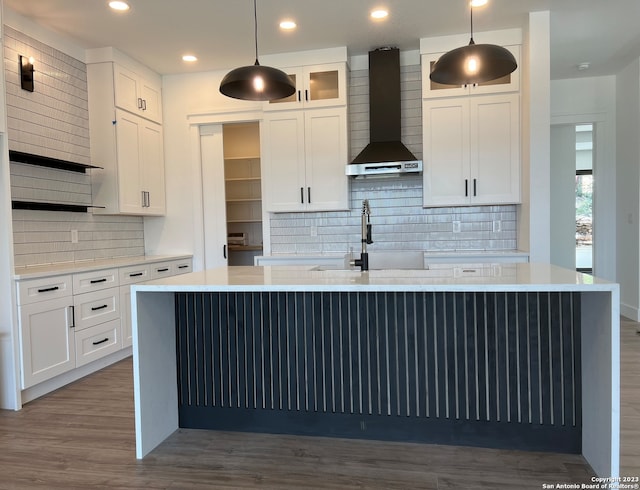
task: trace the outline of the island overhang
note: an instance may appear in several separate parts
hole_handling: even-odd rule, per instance
[[[304,432],[312,424],[327,435],[418,440],[544,450],[544,441],[557,440],[557,449],[581,452],[599,476],[617,476],[619,461],[619,290],[616,284],[549,265],[503,264],[468,273],[468,266],[453,267],[448,276],[426,270],[380,271],[321,271],[308,267],[226,267],[133,286],[134,350],[137,456],[143,457],[179,426]]]

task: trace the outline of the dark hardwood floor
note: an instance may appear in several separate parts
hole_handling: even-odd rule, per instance
[[[541,489],[543,483],[580,483],[590,481],[592,471],[581,456],[459,447],[259,434],[179,430],[141,462],[135,459],[135,447],[131,358],[28,404],[20,412],[0,411],[0,489],[94,489],[185,489],[246,488],[298,489],[302,488],[467,489]],[[623,320],[621,337],[622,419],[622,475],[640,476],[640,335],[636,334],[639,324]]]

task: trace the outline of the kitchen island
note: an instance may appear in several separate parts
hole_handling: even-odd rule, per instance
[[[452,266],[447,270],[382,270],[365,272],[297,267],[226,267],[133,286],[132,295],[134,326],[134,374],[137,458],[142,458],[179,427],[368,438],[582,453],[598,476],[618,476],[619,461],[619,285],[549,265],[521,263],[472,268]]]

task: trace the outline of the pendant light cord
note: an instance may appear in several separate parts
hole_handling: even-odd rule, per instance
[[[255,50],[255,65],[259,65],[258,58],[258,38],[257,17],[257,10],[256,1],[258,0],[254,0],[254,28]]]
[[[470,9],[470,45],[475,44],[475,42],[473,38],[473,6],[471,6]]]

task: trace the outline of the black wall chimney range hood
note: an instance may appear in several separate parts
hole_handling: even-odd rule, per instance
[[[380,48],[369,52],[369,74],[370,142],[346,168],[346,174],[355,177],[378,176],[422,172],[422,161],[417,159],[413,154],[401,141],[400,55],[398,48]]]

